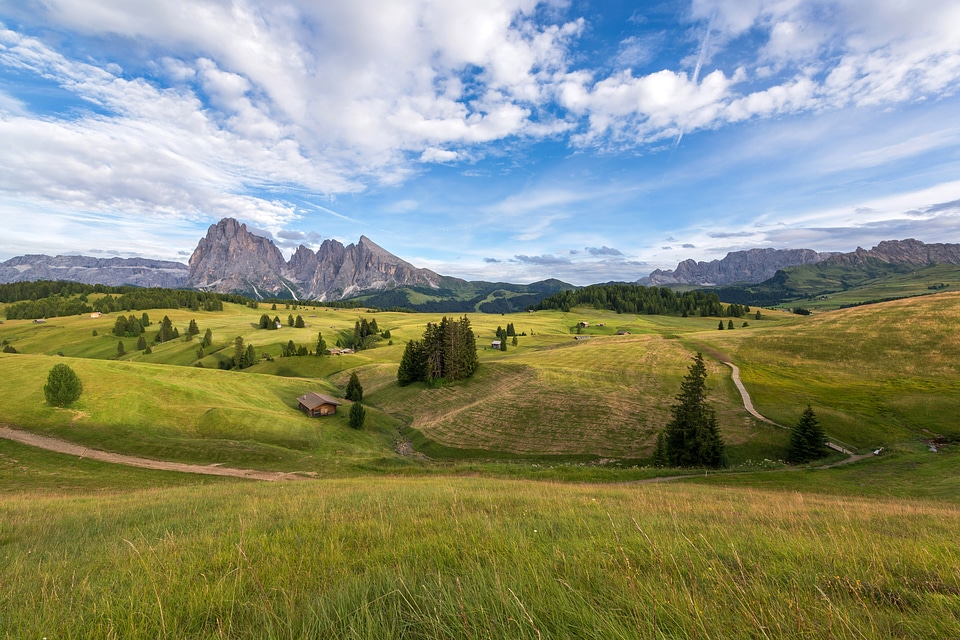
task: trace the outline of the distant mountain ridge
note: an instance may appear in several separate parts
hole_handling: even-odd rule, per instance
[[[649,286],[660,286],[672,284],[682,284],[702,286],[720,286],[741,283],[760,283],[774,277],[780,269],[823,263],[853,266],[862,265],[874,259],[895,265],[928,266],[934,264],[960,264],[960,244],[939,243],[927,244],[914,239],[883,241],[868,251],[859,246],[855,251],[847,253],[833,252],[818,252],[808,249],[776,249],[768,248],[731,252],[722,259],[708,262],[698,262],[691,259],[680,262],[675,270],[655,270],[650,275],[638,280],[637,284]]]
[[[723,259],[706,262],[689,259],[680,262],[674,270],[654,270],[650,275],[638,280],[637,284],[648,286],[660,286],[672,284],[685,284],[703,286],[725,285],[741,282],[756,283],[769,279],[779,270],[783,268],[820,262],[837,254],[829,252],[823,253],[808,249],[786,249],[758,248],[745,251],[730,252]]]
[[[40,280],[65,280],[91,284],[100,284],[110,286],[130,285],[144,287],[180,288],[185,286],[189,273],[188,266],[182,263],[141,258],[98,258],[83,256],[51,256],[40,254],[16,256],[0,264],[0,283],[25,282]]]

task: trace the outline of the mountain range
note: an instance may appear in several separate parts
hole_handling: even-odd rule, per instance
[[[418,268],[384,249],[365,236],[347,246],[329,238],[315,251],[301,244],[288,261],[270,239],[253,233],[235,219],[225,218],[210,227],[191,256],[188,264],[139,258],[102,258],[34,255],[18,256],[0,264],[0,283],[40,280],[67,280],[114,286],[125,284],[145,287],[190,288],[225,293],[241,293],[252,297],[332,301],[352,299],[383,308],[400,307],[421,311],[466,312],[475,310],[498,313],[519,310],[572,285],[553,279],[527,285],[469,281]],[[859,247],[851,253],[819,252],[808,249],[754,249],[729,253],[722,259],[708,262],[684,260],[673,270],[656,270],[636,283],[649,286],[681,285],[706,287],[771,282],[776,291],[782,291],[783,269],[817,266],[819,273],[835,268],[876,270],[878,263],[919,267],[935,264],[960,264],[960,244],[926,244],[915,239],[883,241],[868,251]]]

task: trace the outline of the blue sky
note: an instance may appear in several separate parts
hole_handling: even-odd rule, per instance
[[[301,243],[314,248],[326,237],[353,243],[362,234],[417,266],[464,278],[524,282],[555,277],[577,284],[635,279],[688,258],[711,261],[733,250],[766,247],[847,251],[891,238],[960,243],[960,5],[954,0],[848,0],[707,0],[648,2],[565,0],[410,0],[240,1],[0,0],[0,259],[28,253],[140,256],[186,261],[209,225],[228,215],[273,238],[288,256]]]

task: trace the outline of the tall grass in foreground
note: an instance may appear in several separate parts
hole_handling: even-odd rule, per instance
[[[402,479],[366,478],[281,485],[233,485],[158,490],[92,498],[0,497],[0,635],[11,638],[330,638],[799,638],[960,637],[960,555],[956,541],[960,511],[955,505],[673,485],[601,487],[474,479]]]

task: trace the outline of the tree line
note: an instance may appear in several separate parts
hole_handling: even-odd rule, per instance
[[[102,285],[90,285],[67,281],[36,281],[0,284],[0,301],[9,304],[5,311],[6,319],[33,319],[68,316],[94,312],[110,313],[125,311],[164,308],[176,309],[187,308],[196,311],[222,311],[224,302],[244,304],[250,300],[240,295],[158,288],[139,288],[130,286],[110,287]],[[91,303],[88,298],[89,294],[106,294]]]
[[[677,292],[665,287],[650,287],[628,284],[606,284],[589,286],[578,289],[561,291],[546,298],[539,303],[527,308],[535,310],[559,310],[568,312],[575,307],[592,307],[596,309],[612,310],[620,314],[629,313],[656,315],[681,315],[685,317],[690,315],[742,317],[750,312],[749,307],[740,304],[724,306],[716,293],[700,291]]]

